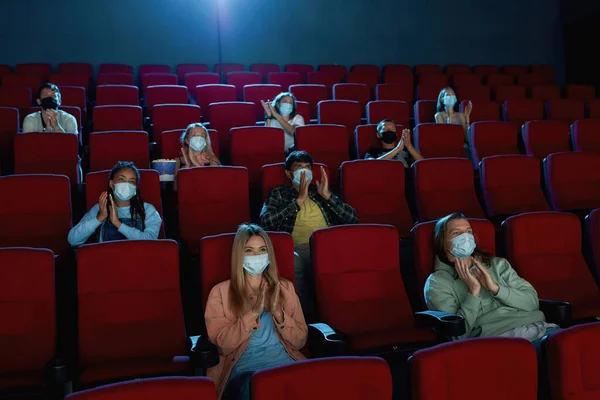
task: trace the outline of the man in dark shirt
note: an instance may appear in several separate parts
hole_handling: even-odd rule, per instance
[[[377,137],[381,142],[381,147],[372,149],[365,155],[365,159],[375,159],[380,160],[384,159],[395,160],[402,162],[406,168],[409,168],[413,161],[419,160],[423,158],[421,154],[413,147],[411,140],[411,133],[409,129],[404,129],[400,138],[398,138],[396,130],[396,124],[392,119],[387,119],[381,121],[377,126]]]
[[[328,178],[325,170],[321,168],[321,181],[312,182],[313,159],[306,151],[292,151],[285,161],[285,172],[291,183],[271,188],[260,214],[260,222],[264,229],[274,231],[283,231],[291,233],[294,240],[295,252],[295,282],[305,315],[312,316],[313,308],[312,295],[309,290],[312,272],[309,242],[312,232],[317,229],[338,225],[359,223],[355,210],[330,192]]]

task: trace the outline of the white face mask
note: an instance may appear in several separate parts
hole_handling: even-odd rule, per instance
[[[457,100],[456,96],[454,95],[447,95],[445,96],[444,97],[444,104],[450,107],[452,107],[456,104]]]
[[[261,275],[269,264],[269,260],[268,253],[258,255],[244,256],[243,267],[248,274],[255,276]]]
[[[292,113],[293,107],[293,105],[289,103],[281,103],[279,107],[280,111],[280,114],[283,116],[288,116]]]
[[[124,182],[115,184],[115,187],[113,191],[115,196],[117,200],[122,202],[130,200],[136,193],[136,186],[130,183]]]
[[[451,239],[453,247],[450,251],[454,256],[461,259],[465,259],[472,255],[473,252],[476,247],[474,236],[470,233],[466,232]]]
[[[308,184],[312,181],[312,172],[310,169],[306,168],[301,168],[293,172],[293,184],[297,186],[301,185],[300,184],[302,171],[303,172],[305,172],[305,178]]]
[[[194,152],[201,152],[203,151],[207,144],[206,140],[201,136],[195,136],[190,139],[190,146]]]

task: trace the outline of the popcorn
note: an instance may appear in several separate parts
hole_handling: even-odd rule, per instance
[[[157,160],[153,160],[151,164],[152,164],[152,168],[157,170],[160,174],[160,181],[173,181],[175,172],[176,164],[176,160],[170,159],[159,159]]]

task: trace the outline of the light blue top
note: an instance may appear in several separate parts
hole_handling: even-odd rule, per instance
[[[252,333],[247,347],[233,368],[230,376],[230,380],[239,373],[250,371],[256,371],[262,369],[284,365],[294,362],[294,359],[288,354],[276,333],[271,314],[263,310],[260,320],[260,327]]]
[[[139,230],[122,223],[118,230],[126,238],[130,240],[146,240],[157,239],[159,234],[162,222],[160,215],[152,204],[145,202],[144,205],[146,215],[144,231]],[[97,216],[99,211],[99,205],[96,204],[87,212],[79,223],[71,229],[68,235],[68,240],[71,246],[78,246],[85,243],[91,235],[95,233],[96,229],[105,223],[97,220]],[[131,219],[132,217],[130,210],[130,206],[117,207],[119,219]],[[99,239],[100,243],[103,237],[101,228]]]

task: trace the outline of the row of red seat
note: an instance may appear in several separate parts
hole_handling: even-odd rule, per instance
[[[403,64],[389,64],[382,67],[384,78],[391,75],[420,74],[432,74],[445,72],[449,77],[458,74],[472,73],[482,76],[498,73],[514,75],[521,75],[530,73],[539,74],[553,80],[556,71],[549,65],[536,64],[531,66],[507,65],[500,67],[492,65],[477,65],[472,67],[464,64],[451,64],[444,67],[436,64],[418,64],[413,67]],[[39,63],[24,63],[16,66],[13,72],[25,74],[36,75],[47,78],[53,73],[51,64]],[[86,63],[60,63],[57,70],[58,74],[83,75],[91,78],[94,74],[94,66]],[[179,64],[176,68],[177,75],[182,79],[189,73],[201,73],[210,72],[207,64]],[[133,66],[124,64],[100,64],[98,73],[115,73],[134,74]],[[251,64],[249,71],[260,73],[264,78],[270,73],[282,72],[280,66],[276,64]],[[233,72],[242,72],[246,70],[244,64],[232,63],[223,63],[214,65],[214,72],[225,74]],[[140,76],[150,73],[171,73],[171,67],[167,65],[146,64],[140,66],[138,71]],[[317,71],[335,74],[343,78],[348,72],[347,66],[341,65],[321,64],[317,67]],[[380,75],[380,67],[372,64],[357,64],[350,68],[350,73],[371,74]],[[287,64],[283,71],[299,73],[305,77],[307,73],[315,71],[314,65],[305,64]],[[11,65],[0,65],[0,76],[10,74],[12,70]]]
[[[77,266],[79,343],[78,380],[86,384],[123,377],[133,377],[154,374],[178,374],[190,372],[191,363],[188,359],[180,291],[178,245],[171,240],[155,241],[124,241],[83,246],[78,249]],[[408,344],[429,347],[436,343],[436,335],[427,328],[417,326],[401,274],[399,238],[398,232],[392,225],[362,225],[332,227],[314,231],[311,241],[316,296],[320,320],[347,337],[349,354],[368,354],[373,349],[383,352]],[[535,286],[540,299],[569,301],[574,322],[600,316],[600,292],[582,254],[582,237],[579,219],[573,214],[554,212],[538,212],[511,216],[504,223],[507,257],[518,274]],[[7,287],[10,320],[21,329],[3,344],[2,371],[15,371],[15,365],[19,365],[19,374],[12,374],[8,380],[33,384],[43,379],[42,367],[54,352],[54,314],[53,253],[47,250],[8,249],[0,251],[3,266],[1,283]],[[200,243],[200,268],[203,302],[214,284],[229,278],[231,250],[234,234],[205,237]],[[416,225],[412,230],[418,288],[422,288],[433,267],[433,221]],[[293,281],[293,240],[288,233],[271,233],[280,276]],[[470,219],[478,245],[492,254],[496,254],[496,229],[489,220]],[[596,265],[600,250],[600,210],[594,210],[588,218],[588,239],[593,247]],[[347,243],[361,243],[361,252],[347,251]],[[339,287],[352,289],[352,297],[345,294]],[[356,292],[356,279],[360,279],[362,290]],[[33,347],[29,335],[37,337]]]
[[[600,120],[590,119],[577,121],[571,126],[561,121],[527,121],[520,132],[518,125],[512,122],[492,121],[474,122],[469,129],[469,153],[475,170],[479,169],[480,161],[486,157],[500,155],[520,155],[522,142],[526,154],[542,160],[552,153],[574,151],[600,153]],[[0,134],[0,155],[14,160],[15,173],[45,173],[66,174],[74,183],[79,181],[79,162],[78,135],[58,133],[20,133],[15,135],[13,130]],[[213,153],[219,158],[226,149],[231,165],[248,167],[251,186],[255,187],[259,184],[261,166],[284,161],[284,134],[280,129],[261,126],[231,128],[226,139],[217,130],[209,129]],[[362,159],[369,150],[381,146],[377,138],[375,124],[356,126],[352,136],[352,152],[348,147],[348,133],[346,127],[332,124],[320,125],[297,127],[295,138],[296,148],[309,152],[318,161],[336,171],[343,162],[355,158]],[[89,135],[89,171],[109,169],[119,160],[131,160],[140,168],[148,168],[150,159],[149,145],[150,139],[146,132],[138,130],[96,132]],[[425,123],[415,126],[413,142],[416,148],[425,158],[455,157],[464,159],[467,155],[464,146],[464,131],[460,125]],[[158,139],[160,159],[176,159],[180,154],[181,148],[180,139],[183,129],[171,129],[163,132]],[[0,117],[7,121],[7,113],[0,107]],[[333,176],[332,183],[337,185],[337,176]],[[403,125],[397,125],[398,133],[403,129]],[[49,153],[48,148],[55,149]]]
[[[482,365],[493,359],[494,363],[486,368],[476,368],[469,372],[469,378],[478,386],[470,385],[469,390],[482,393],[492,387],[496,396],[526,400],[537,400],[538,361],[530,345],[523,340],[502,338],[484,338],[446,344],[415,352],[410,361],[413,400],[436,400],[442,398],[450,400],[464,399],[465,387],[455,389],[456,380],[447,373],[440,373],[440,365],[444,365],[448,371],[461,370],[466,364]],[[387,365],[381,358],[363,357],[339,357],[318,359],[299,362],[290,365],[257,372],[252,377],[252,398],[258,400],[284,397],[289,400],[342,398],[348,400],[387,400],[392,398],[392,383]],[[593,360],[600,350],[597,344],[597,338],[600,333],[600,324],[590,324],[569,329],[549,337],[545,351],[548,374],[553,396],[558,399],[582,400],[590,396],[596,396],[598,391],[584,384],[585,377],[575,371],[596,369]],[[81,392],[68,396],[67,400],[128,400],[132,398],[148,398],[148,394],[176,400],[183,400],[191,397],[206,400],[217,400],[214,384],[208,378],[154,378],[121,383]],[[498,385],[499,379],[511,385]],[[594,354],[586,358],[584,354]]]
[[[546,198],[540,179],[540,166],[538,158],[522,155],[504,155],[484,158],[480,165],[482,200],[480,205],[474,183],[473,169],[469,160],[456,158],[436,158],[417,161],[412,168],[418,221],[433,220],[457,210],[473,217],[490,217],[500,221],[508,215],[534,211],[583,211],[600,207],[600,155],[578,152],[549,154],[544,163],[545,185],[548,191]],[[282,163],[266,165],[256,172],[257,179],[249,179],[249,170],[243,167],[207,167],[181,170],[178,176],[179,230],[182,239],[190,244],[192,252],[196,251],[201,238],[208,235],[232,231],[241,223],[250,220],[249,187],[259,187],[263,200],[271,188],[287,182]],[[0,201],[3,218],[12,223],[4,223],[0,242],[4,245],[24,245],[50,248],[62,254],[67,246],[66,237],[72,223],[69,181],[65,176],[41,175],[12,175],[0,178],[3,193],[31,192],[30,200],[16,203],[10,198]],[[407,237],[414,223],[405,192],[404,165],[394,161],[355,160],[342,163],[340,169],[341,197],[355,208],[362,223],[388,223],[394,225],[403,237]],[[146,198],[163,216],[159,175],[155,170],[142,170],[141,190]],[[96,199],[106,186],[108,171],[100,171],[86,175],[87,210],[96,203]],[[22,173],[47,172],[45,160],[31,160],[31,168],[17,171]],[[52,204],[40,209],[37,199],[42,195]],[[315,168],[314,179],[320,180],[320,168]],[[337,181],[337,168],[330,175],[331,181]],[[28,215],[35,215],[30,224],[24,223]],[[246,158],[251,163],[253,155],[249,153]],[[14,226],[22,227],[15,233]],[[53,193],[43,195],[47,189]],[[377,195],[378,201],[371,201]]]

